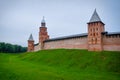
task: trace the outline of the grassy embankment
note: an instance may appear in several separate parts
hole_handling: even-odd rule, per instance
[[[90,52],[86,50],[64,49],[57,49],[53,50],[44,50],[36,52],[25,53],[19,54],[5,54],[1,53],[0,56],[0,80],[120,80],[120,52],[107,51],[99,52]]]

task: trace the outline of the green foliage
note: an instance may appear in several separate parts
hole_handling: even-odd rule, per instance
[[[53,50],[44,50],[36,52],[29,52],[21,54],[5,54],[1,53],[0,56],[0,80],[120,80],[120,52],[107,51],[99,52],[90,52],[86,50],[68,49],[57,49]]]
[[[23,47],[19,45],[13,45],[9,43],[0,42],[0,52],[11,53],[15,53],[26,52],[27,50],[27,48],[25,47]]]

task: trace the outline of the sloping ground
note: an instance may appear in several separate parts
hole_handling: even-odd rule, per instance
[[[86,50],[67,49],[57,49],[53,50],[44,50],[36,52],[32,52],[20,54],[5,54],[1,53],[0,56],[0,80],[120,80],[120,52],[105,51],[101,52],[90,52]]]

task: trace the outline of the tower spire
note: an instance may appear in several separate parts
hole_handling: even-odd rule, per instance
[[[30,36],[28,40],[30,41],[34,41],[33,38],[32,34],[30,34]]]
[[[96,10],[96,7],[94,11],[94,12],[89,22],[89,23],[96,22],[100,22],[98,21],[102,22]]]
[[[46,27],[46,23],[43,15],[43,18],[41,22],[41,27]]]
[[[41,23],[45,23],[45,17],[43,15],[43,18],[41,22]]]

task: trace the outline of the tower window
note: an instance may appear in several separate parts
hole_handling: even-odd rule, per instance
[[[89,32],[92,32],[92,29],[90,27]]]
[[[92,33],[89,35],[92,36]]]
[[[98,28],[96,28],[96,31],[98,31]]]
[[[95,33],[93,33],[93,36],[95,36]]]

